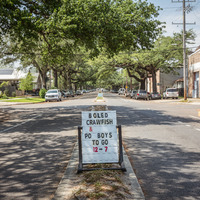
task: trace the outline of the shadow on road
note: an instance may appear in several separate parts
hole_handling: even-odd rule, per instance
[[[48,108],[33,108],[29,109],[23,108],[18,109],[10,108],[8,112],[12,114],[11,121],[4,121],[0,129],[0,170],[1,174],[0,185],[0,199],[15,199],[14,196],[21,200],[36,199],[50,199],[56,188],[66,167],[76,139],[76,134],[71,133],[72,130],[76,130],[77,126],[81,125],[81,111],[86,110],[86,106],[78,106],[56,107],[53,106]],[[176,199],[180,199],[188,194],[190,196],[199,197],[200,185],[199,181],[200,177],[197,174],[181,171],[180,168],[186,171],[188,166],[192,165],[196,166],[200,161],[200,154],[191,152],[185,152],[180,148],[172,144],[166,143],[160,143],[154,140],[142,139],[125,139],[124,140],[127,147],[134,156],[134,160],[135,168],[140,169],[137,173],[139,179],[142,173],[145,177],[144,188],[149,188],[145,191],[148,196],[153,189],[159,185],[160,194],[164,198],[156,198],[159,199],[170,199],[170,193],[179,194]],[[124,126],[170,125],[177,123],[177,121],[186,122],[195,122],[199,123],[200,121],[193,119],[168,115],[163,111],[153,110],[137,109],[123,106],[112,106],[108,109],[117,111],[118,123]],[[17,126],[24,121],[29,121],[21,126]],[[90,99],[90,96],[85,96],[84,99]],[[186,187],[186,183],[189,183],[189,187]],[[156,180],[152,177],[159,177]],[[168,198],[164,197],[167,193]],[[12,129],[13,125],[17,127]]]
[[[180,148],[172,144],[168,143],[159,143],[158,141],[146,139],[129,138],[125,138],[124,141],[128,150],[129,154],[134,157],[133,164],[135,169],[137,169],[136,173],[139,180],[142,185],[142,187],[146,189],[144,192],[147,200],[148,199],[200,199],[200,175],[198,170],[200,161],[200,153],[191,152],[187,152]]]
[[[132,108],[129,107],[109,106],[109,109],[112,110],[116,110],[117,112],[117,118],[118,124],[120,124],[126,126],[139,126],[158,125],[172,125],[177,124],[177,122],[189,123],[192,122],[200,123],[200,121],[199,119],[187,118],[179,116],[173,116],[168,114],[164,111],[140,109]]]
[[[25,121],[38,116],[40,117],[31,120],[24,124],[0,133],[0,170],[1,174],[0,185],[0,199],[18,199],[22,200],[35,199],[50,199],[54,193],[65,170],[76,140],[76,133],[72,132],[80,123],[80,110],[65,108],[43,108],[39,110],[23,109],[23,113],[17,118],[20,120]],[[16,119],[13,121],[4,122],[4,128],[8,128],[21,123]],[[12,114],[16,113],[14,110]]]

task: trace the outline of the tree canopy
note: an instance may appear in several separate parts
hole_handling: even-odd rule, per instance
[[[157,89],[156,84],[156,72],[159,70],[166,73],[176,73],[176,69],[181,67],[183,62],[182,35],[181,33],[175,33],[172,37],[168,36],[161,36],[156,40],[152,49],[141,50],[136,52],[123,54],[120,56],[116,56],[114,60],[111,65],[116,67],[120,67],[127,70],[130,77],[134,78],[141,83],[141,88],[145,90],[145,79],[148,77],[152,77],[153,85],[153,90],[155,93]],[[187,41],[191,41],[194,40],[195,36],[194,32],[190,29],[186,34]]]
[[[80,72],[83,67],[88,69],[84,76],[90,72],[93,68],[82,64],[85,63],[73,60],[83,53],[89,54],[89,58],[93,58],[97,56],[102,52],[106,53],[109,57],[115,55],[122,51],[128,50],[149,49],[153,46],[154,42],[161,30],[160,22],[154,18],[158,15],[158,9],[154,5],[146,1],[118,0],[50,0],[46,1],[42,0],[5,0],[0,2],[0,10],[1,44],[9,46],[6,53],[4,50],[2,57],[7,57],[11,54],[13,60],[20,59],[22,64],[26,67],[30,64],[38,69],[43,79],[43,87],[45,87],[46,74],[49,70],[53,71],[55,81],[54,81],[56,88],[58,85],[58,76],[69,79],[78,79]],[[84,79],[86,80],[92,76],[88,76]],[[74,77],[70,76],[73,71]],[[79,70],[77,66],[73,65],[80,65]]]

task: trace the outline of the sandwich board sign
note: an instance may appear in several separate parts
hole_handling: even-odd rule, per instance
[[[117,129],[116,111],[83,111],[82,114],[82,127],[79,127],[79,170],[77,171],[82,171],[83,169],[82,165],[86,164],[105,163],[119,163],[123,162],[122,148],[121,131],[121,125],[120,128],[120,138]]]

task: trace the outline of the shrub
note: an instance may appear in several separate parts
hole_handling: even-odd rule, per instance
[[[9,95],[9,90],[7,89],[4,90],[4,95],[8,97]]]
[[[12,92],[12,97],[16,97],[16,92]]]
[[[7,95],[5,93],[2,95],[2,99],[8,99]]]
[[[41,98],[45,98],[45,95],[47,90],[45,89],[40,89],[39,94],[39,95]]]

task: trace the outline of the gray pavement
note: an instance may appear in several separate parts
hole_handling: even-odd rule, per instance
[[[55,200],[60,200],[69,199],[73,191],[73,186],[74,186],[79,183],[78,182],[77,170],[78,164],[78,148],[77,144],[76,144],[73,151],[71,155],[71,157],[67,165],[67,168],[56,191],[55,196],[52,198]],[[127,172],[124,172],[124,179],[127,181],[123,183],[129,185],[129,189],[131,187],[132,198],[130,199],[136,199],[140,200],[144,199],[144,195],[133,170],[125,151],[123,151],[124,155],[124,159],[125,165]],[[1,119],[1,113],[3,117],[4,115],[5,117],[6,110],[7,108],[12,107],[17,107],[15,106],[20,105],[23,103],[4,102],[0,102],[0,117]],[[1,111],[5,110],[2,112]]]
[[[156,100],[156,102],[163,103],[176,103],[189,104],[193,104],[200,105],[200,98],[187,98],[187,102],[184,102],[183,99],[172,99],[162,100],[164,99],[160,100]],[[33,104],[28,102],[27,103],[15,102],[5,102],[2,100],[0,100],[0,108],[6,106],[22,105],[23,104]],[[153,99],[152,102],[154,101]],[[66,98],[65,100],[67,100]],[[151,102],[150,100],[149,102]]]
[[[78,148],[76,144],[75,146],[72,155],[66,170],[62,179],[58,187],[54,197],[53,199],[56,200],[67,200],[72,193],[72,186],[78,182],[76,182],[77,178],[77,174],[76,174],[78,163]],[[124,173],[124,177],[125,176],[127,180],[130,180],[133,194],[133,199],[145,199],[143,193],[136,177],[129,160],[125,152],[124,151],[124,155],[125,165],[128,171]],[[191,104],[200,105],[200,99],[192,99],[188,98],[189,102],[180,102],[180,100],[163,100],[157,101],[155,102],[168,103],[174,103]],[[5,108],[9,106],[14,106],[22,103],[2,102],[0,102],[0,121],[1,119],[1,108]],[[126,131],[131,133],[131,128],[130,131],[127,128]]]

